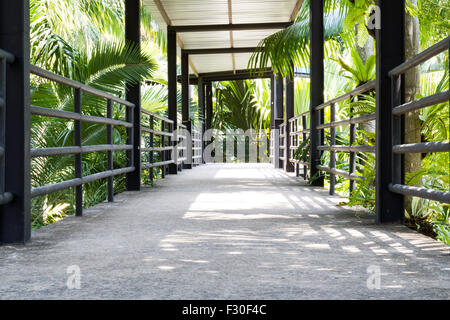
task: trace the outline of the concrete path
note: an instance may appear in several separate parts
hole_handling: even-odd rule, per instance
[[[83,218],[71,217],[33,233],[33,240],[25,246],[0,246],[0,299],[263,299],[450,299],[450,251],[448,247],[401,226],[376,226],[368,213],[338,207],[339,198],[327,196],[327,191],[311,187],[266,165],[230,165],[201,166],[159,182],[155,188],[147,188],[139,193],[123,193],[114,204],[101,204],[88,210]],[[68,289],[66,281],[76,279],[73,272],[80,268],[80,289]],[[378,278],[380,289],[369,289],[367,283],[376,288]]]

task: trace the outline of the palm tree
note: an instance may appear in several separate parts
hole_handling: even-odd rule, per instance
[[[123,1],[109,0],[85,0],[74,2],[67,0],[31,0],[31,39],[32,63],[51,71],[123,98],[125,83],[149,82],[157,70],[157,63],[150,52],[155,52],[146,48],[150,41],[156,42],[156,47],[165,44],[155,38],[159,31],[149,24],[143,31],[147,40],[142,51],[122,40],[123,30]],[[40,148],[70,146],[73,144],[73,123],[68,121],[31,116],[31,148]],[[73,178],[74,171],[72,155],[33,159],[31,176],[33,187],[50,184]],[[31,104],[38,106],[73,111],[73,91],[69,88],[32,76],[31,81]],[[33,226],[36,227],[53,221],[72,212],[73,193],[69,190],[33,199]],[[150,110],[162,111],[166,103],[166,90],[164,82],[159,80],[160,84],[143,85],[143,107]],[[106,131],[103,125],[82,123],[82,145],[104,144],[106,140]],[[101,153],[83,155],[83,174],[87,175],[106,170],[106,154]],[[85,186],[84,206],[89,206],[105,199],[106,195],[105,181],[98,181]],[[106,100],[84,94],[82,98],[84,115],[106,116]],[[115,126],[113,136],[113,144],[126,144],[126,130]],[[126,163],[125,152],[114,152],[114,167],[123,167]],[[114,106],[114,119],[123,119],[125,115],[124,107]],[[124,188],[124,177],[117,177],[115,184],[117,191]],[[69,19],[70,23],[60,21],[62,16]],[[154,30],[155,34],[146,34],[150,30]]]

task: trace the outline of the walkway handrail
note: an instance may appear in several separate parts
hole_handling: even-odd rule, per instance
[[[447,50],[450,52],[450,36],[443,40],[388,72],[393,84],[392,100],[394,104],[392,113],[394,118],[393,125],[394,136],[393,137],[392,150],[394,157],[394,171],[391,177],[392,182],[389,186],[389,191],[399,194],[433,200],[450,204],[450,192],[433,190],[421,187],[415,187],[404,185],[403,167],[402,155],[416,153],[431,153],[450,152],[450,141],[442,141],[434,142],[406,144],[402,143],[405,132],[401,125],[402,119],[406,113],[417,110],[420,110],[431,106],[450,101],[450,90],[432,95],[419,100],[401,104],[399,104],[399,100],[395,98],[399,96],[401,88],[402,75],[413,68]]]
[[[360,94],[366,92],[370,90],[375,89],[376,85],[376,80],[373,80],[359,86],[353,90],[320,105],[315,108],[316,111],[321,110],[327,107],[331,106],[331,104],[336,104],[340,102],[344,101]]]
[[[389,72],[389,76],[391,77],[403,74],[409,70],[432,58],[448,49],[450,41],[450,35],[448,37],[427,49],[393,69]]]
[[[203,146],[202,131],[202,123],[200,122],[197,128],[193,126],[192,133],[192,145],[193,143],[192,150],[192,157],[193,165],[199,165],[202,163],[203,155],[203,149],[202,144]]]
[[[144,169],[148,169],[149,179],[153,183],[155,176],[155,169],[161,169],[161,178],[165,178],[168,165],[175,163],[173,156],[173,151],[177,147],[173,145],[174,133],[174,121],[150,111],[142,109],[141,112],[141,130],[142,137],[146,144],[146,148],[141,148],[142,152],[147,153],[147,162],[143,162],[141,166]],[[155,123],[159,122],[159,129],[155,129]],[[146,117],[148,121],[144,121]],[[154,145],[158,142],[158,146]]]
[[[36,106],[30,106],[30,113],[37,116],[42,116],[69,120],[74,121],[74,146],[66,147],[58,147],[31,149],[30,158],[42,157],[46,157],[58,155],[74,155],[75,178],[73,179],[49,185],[36,187],[31,189],[31,198],[36,197],[64,190],[72,187],[76,187],[76,215],[81,217],[83,206],[83,193],[82,188],[84,184],[96,181],[102,179],[108,178],[108,200],[113,202],[114,194],[114,181],[112,177],[136,171],[133,165],[133,135],[134,129],[132,116],[132,112],[129,113],[131,118],[129,121],[113,120],[113,103],[125,106],[132,110],[135,106],[131,103],[110,94],[88,86],[81,83],[50,72],[36,66],[30,65],[30,73],[40,77],[73,88],[74,98],[74,112]],[[82,146],[81,126],[83,122],[102,124],[106,125],[107,133],[107,144],[102,145]],[[108,154],[108,170],[100,172],[87,176],[83,176],[82,167],[82,154],[98,152],[104,152],[105,150]],[[92,116],[82,114],[82,93],[86,93],[106,100],[107,117]],[[124,145],[117,145],[113,144],[112,134],[113,126],[119,126],[127,128],[128,144]],[[128,165],[124,168],[114,169],[113,158],[113,151],[127,151],[128,157]]]
[[[177,157],[178,155],[177,161],[177,165],[178,165],[180,169],[182,169],[185,161],[187,161],[187,157],[186,155],[187,151],[186,140],[187,139],[185,131],[183,132],[180,130],[184,130],[188,129],[186,125],[180,123],[179,125],[178,123],[177,134],[177,139],[176,139],[178,144],[177,151]]]
[[[355,186],[355,181],[363,178],[355,173],[356,169],[356,153],[376,153],[375,146],[363,145],[354,145],[356,138],[355,124],[365,123],[376,120],[376,113],[369,114],[336,121],[336,104],[356,96],[362,93],[375,89],[376,85],[376,81],[372,80],[336,98],[330,100],[314,108],[314,113],[326,108],[330,107],[330,122],[318,125],[315,129],[323,131],[330,128],[330,145],[320,145],[316,148],[321,152],[326,151],[330,151],[330,166],[317,165],[316,168],[321,171],[324,171],[330,174],[330,194],[334,194],[335,190],[335,176],[339,176],[351,180],[350,187],[350,192],[352,192]],[[307,168],[310,167],[310,162],[300,161],[294,158],[294,154],[300,145],[307,140],[310,133],[308,117],[311,111],[308,111],[290,119],[289,118],[291,146],[289,161],[296,164],[297,177],[299,174],[299,165],[303,165],[303,175],[306,180],[307,177]],[[342,126],[350,126],[350,145],[336,145],[336,128]],[[350,153],[349,173],[336,169],[336,152],[341,152]]]
[[[0,205],[4,205],[10,203],[13,199],[13,194],[5,191],[5,151],[5,131],[5,118],[7,110],[6,99],[6,95],[7,77],[6,72],[7,64],[13,63],[15,59],[14,55],[10,53],[0,49]]]
[[[113,95],[97,89],[91,87],[74,80],[70,79],[64,77],[43,69],[34,65],[30,65],[30,73],[57,83],[65,85],[70,87],[74,89],[79,89],[86,93],[115,102],[128,107],[134,108],[134,104],[128,101],[119,98]]]

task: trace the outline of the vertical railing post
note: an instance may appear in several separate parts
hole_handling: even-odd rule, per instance
[[[4,157],[5,145],[5,129],[6,123],[5,119],[6,115],[6,81],[7,83],[6,76],[6,58],[0,58],[0,147],[1,151],[0,158],[0,195],[4,195],[5,191],[5,161]]]
[[[307,126],[307,119],[306,115],[303,115],[302,118],[302,140],[304,143],[307,139],[307,134],[305,130],[306,130]],[[303,176],[304,180],[307,180],[308,171],[307,167],[308,168],[306,164],[303,164]]]
[[[404,75],[399,75],[390,78],[391,85],[392,99],[392,107],[397,106],[402,104],[404,100],[403,96],[404,92]],[[405,143],[404,131],[405,126],[404,125],[404,115],[393,115],[392,126],[393,126],[392,133],[392,146],[396,145],[400,145]],[[404,163],[404,154],[393,154],[392,164],[393,168],[392,175],[392,183],[404,185],[404,176],[405,172]]]
[[[7,79],[5,99],[5,105],[7,109],[5,117],[5,145],[4,164],[8,169],[5,173],[5,191],[13,194],[13,201],[0,207],[0,243],[24,243],[30,239],[31,233],[30,188],[30,78],[29,74],[30,36],[30,29],[29,0],[16,1],[0,0],[0,48],[12,54],[15,58],[14,62],[6,66]]]
[[[160,147],[163,148],[166,146],[165,139],[166,141],[166,137],[165,135],[161,135],[160,138]],[[166,153],[165,151],[161,151],[160,154],[160,161],[162,162],[166,161]],[[161,176],[164,180],[166,173],[166,166],[161,166]],[[160,128],[161,132],[165,132],[165,123],[162,119]]]
[[[330,129],[330,145],[335,147],[336,143],[336,128],[333,124]],[[330,150],[330,168],[332,169],[336,169],[336,151],[332,150]],[[336,178],[335,176],[332,172],[330,175],[330,195],[334,195],[335,193],[335,186]],[[330,106],[330,121],[331,123],[335,122],[336,118],[335,105],[333,102]]]
[[[113,203],[114,199],[114,177],[108,177],[108,201]],[[107,144],[111,146],[113,143],[113,126],[111,125],[107,125]],[[114,151],[110,150],[107,152],[108,170],[112,170],[114,169],[113,160],[113,152]],[[107,118],[112,120],[113,116],[113,107],[112,100],[108,99],[107,102]]]
[[[83,210],[83,185],[81,184],[75,187],[75,192],[76,202],[75,206],[76,212],[76,216],[82,216]],[[74,145],[82,148],[82,135],[81,120],[74,120]],[[81,115],[82,113],[82,93],[81,89],[77,88],[74,91],[74,112]],[[74,163],[75,171],[75,178],[80,179],[83,177],[82,170],[82,154],[80,153],[75,155],[75,165]]]
[[[395,67],[404,62],[405,52],[404,44],[405,34],[405,0],[394,1],[390,0],[377,0],[376,5],[381,14],[379,24],[382,27],[376,30],[377,83],[376,88],[376,198],[376,223],[401,223],[404,219],[404,196],[389,191],[389,184],[392,183],[393,172],[402,168],[393,168],[398,165],[398,161],[394,162],[394,157],[392,148],[394,141],[399,140],[399,136],[393,137],[399,133],[394,131],[394,124],[392,111],[393,107],[393,102],[403,102],[403,89],[399,87],[395,96],[393,90],[398,83],[392,83],[389,77],[389,72]]]
[[[321,174],[317,167],[320,163],[320,151],[316,148],[323,143],[323,136],[322,131],[316,128],[323,120],[323,110],[317,112],[315,108],[324,102],[324,0],[311,1],[310,8],[310,43],[311,49],[310,58],[311,80],[310,88],[311,92],[310,97],[311,101],[310,106],[311,110],[310,139],[310,175],[316,179],[311,183],[315,186],[324,186],[324,178],[317,175]]]
[[[127,112],[127,121],[132,122],[133,124],[133,129],[131,133],[134,139],[129,139],[129,143],[133,145],[131,165],[135,167],[135,171],[127,174],[126,182],[128,191],[139,191],[141,187],[141,154],[140,150],[141,144],[141,107],[140,84],[134,84],[126,83],[126,99],[134,104],[136,106]],[[141,0],[125,0],[125,40],[140,49],[141,39],[140,27],[141,21]]]
[[[356,153],[354,152],[350,152],[349,157],[349,173],[353,175],[356,171]],[[355,124],[351,124],[350,127],[349,145],[352,146],[355,144],[356,140],[356,135],[357,133]],[[356,185],[356,181],[350,179],[349,184],[350,184],[349,189],[349,195],[351,196],[354,190]],[[354,110],[352,106],[350,109],[350,119],[352,119]]]
[[[149,149],[150,147],[149,158],[149,164],[151,165],[149,169],[149,178],[152,184],[154,181],[154,169],[152,165],[154,164],[154,149],[153,151],[154,145],[154,117],[152,114],[149,118],[150,124],[149,122],[149,127],[151,131],[150,134]]]

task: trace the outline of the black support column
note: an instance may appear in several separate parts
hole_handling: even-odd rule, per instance
[[[140,115],[141,109],[140,84],[126,84],[126,99],[135,105],[134,111],[128,108],[127,115],[127,121],[133,121],[134,128],[133,133],[133,138],[129,137],[129,143],[133,143],[133,153],[131,165],[135,167],[135,171],[127,174],[126,184],[129,191],[139,191],[141,186],[141,153],[140,151],[141,135]],[[140,48],[140,16],[141,18],[140,9],[141,0],[125,0],[125,37],[126,41],[132,43]]]
[[[270,130],[276,129],[275,128],[275,85],[276,81],[274,73],[271,77],[271,115],[270,126]]]
[[[393,122],[392,107],[394,85],[398,85],[402,83],[401,79],[396,79],[394,84],[388,76],[389,71],[403,62],[405,54],[404,42],[405,26],[405,0],[394,1],[390,0],[377,0],[376,3],[381,12],[381,29],[376,30],[377,83],[376,92],[376,136],[377,145],[376,172],[376,223],[394,223],[403,222],[404,216],[404,197],[389,191],[389,185],[392,181],[394,169],[394,157],[392,150],[393,139],[401,140],[400,132],[393,132]],[[395,97],[395,102],[401,104],[404,100],[401,93],[401,97]],[[395,163],[399,168],[395,168],[398,173],[401,169],[402,164],[397,161]]]
[[[168,67],[168,118],[174,122],[173,127],[176,133],[178,126],[178,116],[177,93],[177,39],[176,41],[177,36],[175,31],[171,31],[168,27],[167,45]],[[178,156],[177,152],[173,152],[175,163],[169,165],[169,174],[178,174],[178,167],[177,162]],[[173,140],[173,145],[176,146],[177,142],[176,143],[177,138],[176,137],[174,142]]]
[[[206,125],[205,124],[205,113],[206,115],[205,108],[205,85],[202,77],[199,77],[198,82],[198,95],[199,113],[199,117],[201,121],[202,139],[202,163],[204,163],[204,159],[203,154],[205,147],[205,142],[203,141],[203,137],[205,130]]]
[[[294,164],[290,161],[291,149],[291,137],[290,135],[291,131],[290,124],[289,120],[294,117],[295,111],[295,94],[294,71],[294,67],[292,64],[292,72],[290,76],[286,78],[286,98],[285,119],[284,117],[285,123],[286,135],[285,142],[286,140],[284,153],[286,161],[284,163],[284,170],[287,172],[294,172],[295,170]]]
[[[213,106],[212,91],[212,82],[206,82],[205,84],[205,88],[206,108],[206,122],[205,120],[206,125],[205,129],[207,130],[212,129]]]
[[[284,120],[284,79],[280,74],[274,78],[275,83],[274,86],[274,129],[279,130],[281,125]],[[274,151],[274,162],[275,168],[283,168],[283,161],[279,159],[280,157],[280,149]],[[275,136],[278,140],[275,145],[278,146],[280,145],[279,136],[279,131]]]
[[[188,52],[182,51],[181,65],[181,69],[182,77],[181,75],[182,83],[182,121],[185,126],[190,136],[192,132],[192,123],[190,117],[190,99],[189,76],[189,57]],[[187,157],[186,163],[184,166],[185,169],[192,169],[192,145],[191,140],[188,136],[186,139],[187,142],[186,147],[186,159]]]
[[[7,107],[5,123],[5,149],[4,162],[7,169],[5,173],[5,191],[13,194],[13,202],[0,207],[0,243],[24,243],[30,239],[31,231],[30,200],[30,107],[29,64],[30,46],[29,31],[30,21],[28,0],[18,1],[0,0],[0,48],[9,52],[15,56],[15,62],[6,65],[6,103],[3,107]]]
[[[324,0],[313,0],[310,5],[310,43],[311,49],[310,58],[311,80],[310,87],[311,92],[310,96],[311,102],[310,106],[311,110],[310,137],[310,149],[311,177],[317,176],[318,172],[316,166],[320,164],[320,153],[317,147],[323,143],[323,137],[319,129],[317,131],[317,127],[323,120],[323,111],[317,112],[314,108],[324,103]],[[313,186],[323,186],[324,182],[323,178],[318,178],[313,181]]]
[[[274,103],[274,110],[275,114],[274,116],[275,124],[275,128],[279,130],[279,125],[281,124],[284,117],[284,80],[282,76],[278,75],[275,79]]]

